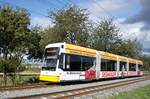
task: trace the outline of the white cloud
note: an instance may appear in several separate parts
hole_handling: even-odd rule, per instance
[[[35,25],[40,26],[43,28],[46,28],[53,25],[50,19],[51,18],[41,17],[33,17],[31,20],[31,25],[33,26],[37,26]]]
[[[146,30],[148,31],[142,31],[140,37],[141,35],[141,39],[140,40],[143,45],[143,48],[146,49],[150,49],[150,30]]]
[[[137,38],[139,42],[143,45],[143,49],[150,49],[150,30],[141,31],[141,29],[144,25],[145,24],[141,22],[130,24],[124,24],[122,23],[125,19],[126,18],[123,18],[115,20],[115,24],[120,28],[121,34],[122,34],[124,39],[130,39]],[[150,55],[150,52],[143,52],[143,54],[145,54]]]
[[[148,32],[147,35],[146,39],[150,42],[150,31],[146,31]],[[149,46],[150,46],[150,45],[149,44]]]
[[[141,27],[144,26],[144,23],[141,22],[132,24],[125,24],[121,23],[124,22],[125,18],[121,18],[114,21],[114,22],[120,29],[121,33],[123,36],[123,38],[130,39],[134,38],[141,39],[142,36],[141,35],[143,32],[139,29],[143,28]]]

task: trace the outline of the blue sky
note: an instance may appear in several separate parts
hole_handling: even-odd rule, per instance
[[[126,18],[131,16],[137,13],[140,9],[141,8],[138,0],[0,0],[0,4],[8,3],[13,6],[18,6],[27,9],[31,14],[31,20],[35,18],[42,18],[48,15],[48,11],[53,11],[61,9],[68,5],[72,5],[73,4],[78,6],[82,8],[86,8],[90,13],[92,16],[97,17],[103,17],[107,16],[112,17],[112,16],[116,18]]]
[[[146,12],[148,7],[144,7],[147,5],[145,4],[150,4],[149,0],[0,0],[0,4],[8,3],[14,7],[17,6],[27,9],[30,13],[31,14],[30,19],[31,17],[31,24],[32,26],[37,25],[41,26],[44,28],[48,27],[48,26],[52,25],[50,18],[45,17],[48,16],[48,11],[55,11],[63,8],[70,5],[76,5],[80,7],[81,8],[88,9],[86,10],[90,13],[89,18],[91,20],[95,22],[101,18],[106,17],[114,17],[114,21],[118,26],[120,28],[121,34],[122,34],[124,38],[137,38],[143,45],[143,50],[146,49],[146,52],[144,53],[150,52],[150,29],[142,30],[143,27],[150,24],[146,24],[145,20],[144,19],[139,21],[137,20],[133,22],[131,21],[137,18],[138,17],[138,15],[141,20],[142,12]],[[123,23],[123,22],[127,20],[129,20],[129,22]]]

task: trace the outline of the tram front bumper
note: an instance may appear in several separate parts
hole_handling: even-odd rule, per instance
[[[60,77],[58,76],[45,75],[40,75],[39,78],[39,80],[44,81],[56,82],[60,82]]]

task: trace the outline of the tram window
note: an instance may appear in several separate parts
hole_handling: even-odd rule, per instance
[[[70,55],[65,55],[65,69],[63,70],[68,71],[70,70]]]
[[[65,64],[64,69],[63,66],[63,56],[60,56],[60,62],[59,60],[60,64],[59,68],[63,69],[65,72],[66,71],[84,71],[90,69],[93,65],[94,67],[95,58],[91,57],[88,57],[76,55],[66,55],[65,53]]]
[[[107,60],[103,59],[101,61],[101,71],[116,71],[116,67],[117,65],[116,61],[111,60]]]
[[[107,60],[102,59],[101,62],[101,71],[107,71]]]
[[[130,63],[129,64],[129,71],[136,71],[136,64]]]
[[[59,57],[59,68],[64,69],[66,68],[63,68],[63,60],[64,54],[61,54]]]
[[[65,55],[65,65],[63,69],[65,71],[81,71],[81,56],[75,55]],[[62,62],[62,64],[63,64],[63,63]],[[62,66],[63,68],[63,65]]]
[[[107,65],[108,71],[115,71],[116,67],[115,69],[116,65],[116,61],[110,60],[109,60]]]
[[[127,67],[126,62],[120,62],[119,70],[122,71],[123,69],[123,65],[124,67],[125,72],[127,69]]]
[[[47,48],[45,51],[45,58],[57,58],[58,52],[59,52],[59,48],[55,47],[51,48]]]
[[[86,57],[82,57],[82,71],[83,71],[90,69],[93,65],[94,67],[94,61],[95,59],[94,58]]]
[[[74,55],[70,55],[70,71],[81,71],[81,56]]]

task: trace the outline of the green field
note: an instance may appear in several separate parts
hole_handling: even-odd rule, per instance
[[[119,93],[119,95],[115,95],[111,97],[107,98],[110,99],[150,99],[150,84],[144,87],[138,88],[137,89],[126,92]]]

